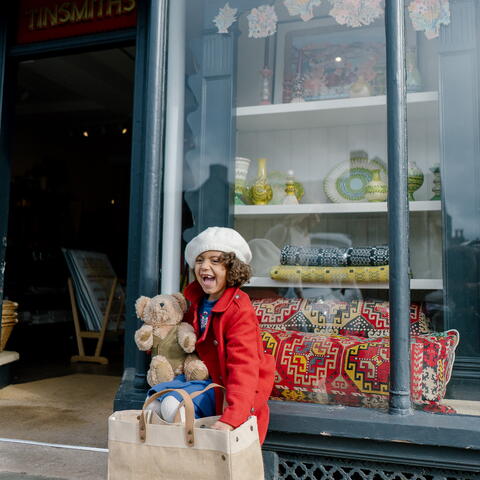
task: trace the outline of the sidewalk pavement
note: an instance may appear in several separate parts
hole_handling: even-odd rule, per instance
[[[105,480],[107,476],[107,452],[100,450],[94,451],[51,446],[0,441],[0,480]]]

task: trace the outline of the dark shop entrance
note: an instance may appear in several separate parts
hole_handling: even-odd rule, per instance
[[[127,261],[132,113],[135,58],[135,46],[122,47],[20,61],[16,70],[15,104],[12,108],[10,135],[11,178],[4,292],[4,298],[18,303],[18,323],[12,331],[7,348],[19,353],[20,359],[12,364],[11,381],[17,383],[80,372],[121,375],[123,371],[123,350],[122,321],[107,328],[101,354],[108,359],[108,364],[82,362],[72,363],[71,356],[79,354],[67,281],[71,275],[62,248],[106,254],[121,286],[125,282]],[[83,341],[87,355],[95,349],[96,339],[86,337]]]

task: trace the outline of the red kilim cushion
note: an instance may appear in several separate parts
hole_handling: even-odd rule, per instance
[[[261,328],[309,332],[327,335],[353,335],[373,338],[378,337],[389,336],[389,302],[380,300],[368,299],[345,301],[306,299],[266,298],[251,301]],[[431,329],[429,321],[424,312],[420,303],[412,303],[410,310],[410,333],[413,335],[430,333]]]
[[[310,333],[262,329],[262,336],[265,350],[276,357],[276,372],[272,397],[285,400],[329,404],[339,404],[355,406],[384,407],[388,406],[389,384],[389,337],[369,338],[350,336],[328,336]],[[459,334],[455,329],[442,333],[412,336],[411,347],[411,389],[412,401],[418,404],[429,404],[438,402],[444,398],[454,361],[454,353],[459,340]]]

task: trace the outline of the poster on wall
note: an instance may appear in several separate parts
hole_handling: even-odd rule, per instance
[[[74,286],[77,303],[79,309],[87,330],[93,331],[97,331],[101,330],[104,313],[106,309],[113,281],[116,276],[112,266],[107,256],[103,253],[79,250],[62,249],[64,255],[69,269]],[[117,284],[114,301],[123,297],[122,287]],[[116,305],[113,305],[112,311],[117,311]]]

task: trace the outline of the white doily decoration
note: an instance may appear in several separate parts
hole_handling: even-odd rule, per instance
[[[416,31],[424,31],[426,38],[431,39],[438,37],[440,32],[441,25],[448,25],[450,22],[450,15],[449,0],[413,0],[408,7],[409,13],[413,26]]]
[[[218,33],[228,33],[228,28],[237,20],[236,16],[238,9],[230,7],[229,3],[227,2],[224,7],[219,9],[218,15],[213,19],[213,22],[216,26],[218,30]]]
[[[284,4],[288,11],[290,16],[300,15],[303,21],[310,21],[313,17],[313,7],[321,5],[322,0],[284,0]]]
[[[384,10],[382,4],[384,0],[330,0],[333,6],[329,13],[339,24],[354,27],[358,27],[364,25],[368,25],[382,15]]]
[[[274,7],[269,5],[263,5],[253,9],[247,16],[249,27],[249,37],[258,38],[264,38],[272,35],[276,33],[277,21],[278,19]]]

